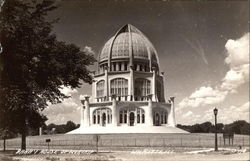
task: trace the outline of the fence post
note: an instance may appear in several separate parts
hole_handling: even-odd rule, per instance
[[[182,137],[181,139],[181,148],[182,146]]]
[[[75,142],[75,137],[74,140],[73,144],[74,148],[72,149],[76,149]]]
[[[244,145],[244,135],[243,137],[243,147]]]

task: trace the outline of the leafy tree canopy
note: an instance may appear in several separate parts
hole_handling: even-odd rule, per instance
[[[69,44],[57,40],[56,35],[52,33],[53,25],[57,20],[50,21],[46,19],[48,12],[57,8],[54,3],[54,0],[6,0],[1,9],[0,18],[0,40],[2,47],[2,52],[0,55],[0,112],[0,127],[11,127],[10,130],[22,130],[27,124],[30,126],[41,126],[46,119],[40,112],[47,106],[47,102],[54,104],[60,102],[66,96],[58,90],[64,86],[75,88],[80,87],[82,81],[92,83],[92,77],[87,66],[92,65],[95,60],[92,55],[83,51],[74,44]]]

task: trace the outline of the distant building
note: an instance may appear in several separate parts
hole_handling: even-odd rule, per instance
[[[92,85],[92,101],[90,102],[89,96],[85,96],[85,98],[82,102],[84,106],[81,110],[81,127],[69,133],[71,134],[84,133],[181,133],[186,131],[184,131],[175,127],[174,96],[167,101],[166,101],[164,93],[164,72],[160,72],[159,59],[156,50],[153,45],[144,34],[135,27],[129,24],[127,24],[117,31],[115,35],[106,42],[101,51],[98,58],[98,69],[94,76],[94,81]]]

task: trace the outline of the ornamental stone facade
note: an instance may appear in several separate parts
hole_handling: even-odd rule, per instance
[[[174,96],[167,100],[165,99],[164,84],[164,72],[160,71],[159,59],[156,50],[153,45],[145,35],[135,27],[129,24],[127,24],[118,30],[104,45],[98,57],[98,68],[94,75],[94,80],[92,84],[92,91],[91,102],[89,96],[87,96],[81,101],[83,105],[81,109],[80,128],[70,132],[70,134],[83,133],[158,133],[185,132],[175,127],[175,115]]]

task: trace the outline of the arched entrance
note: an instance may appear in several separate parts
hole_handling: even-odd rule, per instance
[[[104,112],[102,115],[102,126],[106,126],[106,114]]]
[[[155,118],[155,124],[156,126],[160,126],[160,117],[158,113],[156,113]]]
[[[130,112],[129,117],[129,126],[134,126],[135,119],[135,115],[134,112]]]

